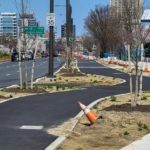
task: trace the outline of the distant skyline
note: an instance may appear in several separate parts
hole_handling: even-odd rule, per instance
[[[84,20],[88,15],[91,9],[94,9],[96,5],[102,5],[100,6],[108,5],[110,1],[111,0],[71,0],[72,10],[73,15],[74,23],[76,26],[76,33],[78,37],[84,33],[85,33],[84,24]],[[37,19],[37,21],[40,21],[42,26],[46,27],[46,14],[49,13],[49,6],[50,0],[44,0],[44,2],[41,0],[42,1],[36,0],[27,0],[29,3],[29,8],[30,12],[34,12],[35,15]],[[66,12],[65,6],[66,0],[54,0],[55,4],[56,23],[57,31],[58,35],[60,36],[61,25],[65,23],[65,15],[66,17],[65,10]],[[15,6],[15,0],[2,0],[0,2],[0,12],[14,12],[18,13],[17,10]],[[145,8],[150,8],[150,0],[145,0]],[[20,0],[16,0],[18,2],[20,2]]]

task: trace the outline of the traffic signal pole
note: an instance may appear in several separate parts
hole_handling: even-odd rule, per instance
[[[54,44],[54,26],[50,26],[49,29],[49,70],[48,75],[49,77],[53,77],[54,72],[53,69],[54,64],[52,63],[54,63],[53,58]],[[50,13],[54,13],[54,0],[50,0]]]

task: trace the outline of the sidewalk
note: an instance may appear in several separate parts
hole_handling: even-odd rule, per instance
[[[138,140],[123,148],[120,150],[150,150],[150,134],[149,134],[145,136],[140,140]]]

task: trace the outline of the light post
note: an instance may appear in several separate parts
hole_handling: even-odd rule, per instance
[[[54,66],[53,63],[54,62],[53,59],[54,43],[54,26],[49,26],[49,72],[48,73],[49,77],[53,77],[53,72],[54,74],[53,67]],[[50,14],[53,13],[54,13],[54,0],[50,0]]]

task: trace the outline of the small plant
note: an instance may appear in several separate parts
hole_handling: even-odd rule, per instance
[[[11,94],[10,93],[9,98],[13,98],[13,95]]]
[[[76,80],[79,80],[77,77]]]
[[[94,84],[99,82],[96,80],[93,81]]]
[[[65,81],[68,82],[67,78]]]
[[[114,96],[111,96],[111,101],[114,102],[118,99]]]
[[[92,108],[97,109],[98,109],[97,105],[96,105]]]
[[[76,150],[84,150],[80,147],[78,148],[74,149]]]
[[[56,85],[56,89],[58,92],[59,88],[59,85]]]
[[[62,80],[61,76],[60,78],[59,76],[59,80]]]
[[[4,90],[5,89],[1,89],[2,93]]]
[[[62,90],[65,90],[65,87],[63,85]]]
[[[147,100],[147,98],[148,97],[144,96],[140,99],[143,100]]]
[[[145,124],[143,124],[143,129],[148,130],[149,130],[149,127]]]
[[[139,129],[138,127],[138,129],[139,131],[146,130],[149,132],[150,131],[148,125],[144,124],[140,122],[138,124]]]
[[[58,81],[56,80],[58,79],[54,79],[54,82]]]
[[[129,133],[130,132],[126,131],[123,133],[125,136],[129,135]]]

